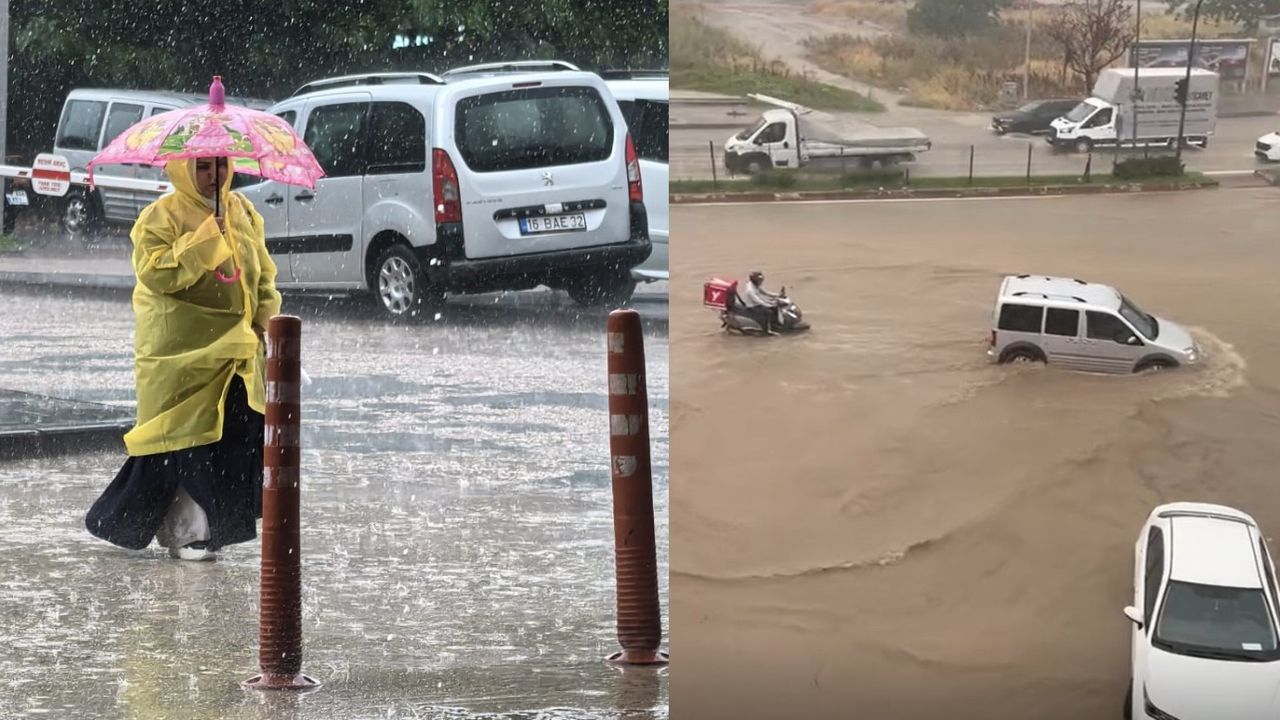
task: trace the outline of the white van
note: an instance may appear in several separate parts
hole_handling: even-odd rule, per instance
[[[1172,321],[1145,313],[1113,287],[1077,279],[1045,276],[1017,275],[1004,278],[997,297],[990,339],[989,358],[1000,363],[1023,361],[1044,362],[1084,371],[1120,373],[1142,372],[1195,364],[1201,359],[1201,351],[1188,331]]]
[[[632,271],[633,276],[642,281],[669,280],[669,73],[664,70],[624,70],[601,72],[622,110],[636,146],[646,190],[645,200],[653,251],[647,260]]]
[[[458,68],[438,76],[425,73],[381,73],[338,77],[310,83],[268,110],[293,124],[327,172],[314,191],[262,180],[241,189],[265,218],[267,244],[279,267],[280,287],[373,292],[392,316],[411,315],[442,300],[446,294],[530,289],[539,285],[565,290],[579,303],[625,304],[636,286],[629,272],[651,254],[641,167],[625,118],[602,78],[561,62],[520,62]]]
[[[70,92],[65,101],[56,132],[53,153],[66,157],[72,171],[84,172],[89,161],[126,129],[145,118],[180,108],[207,102],[207,95],[141,90],[78,88]],[[133,224],[141,210],[162,195],[156,192],[100,188],[92,192],[81,186],[76,186],[65,196],[62,217],[63,228],[74,236],[86,237],[99,228],[104,221]],[[103,165],[95,167],[95,176],[164,181],[164,168],[140,165]],[[267,109],[269,101],[247,98],[228,98],[228,102],[257,109]]]

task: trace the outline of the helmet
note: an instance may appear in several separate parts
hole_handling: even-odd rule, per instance
[[[749,280],[755,284],[759,284],[763,282],[764,276],[762,272],[757,270],[752,270],[749,275]]]

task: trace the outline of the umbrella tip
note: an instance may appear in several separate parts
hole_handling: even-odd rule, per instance
[[[209,91],[209,105],[216,107],[220,107],[225,105],[225,89],[222,83],[220,75],[215,75]]]

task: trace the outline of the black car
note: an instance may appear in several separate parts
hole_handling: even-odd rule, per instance
[[[1011,132],[1035,134],[1049,132],[1051,121],[1066,114],[1081,102],[1077,99],[1045,99],[1029,102],[1016,110],[995,114],[992,119],[992,130],[1001,135]]]

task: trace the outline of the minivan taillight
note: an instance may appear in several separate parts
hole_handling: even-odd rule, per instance
[[[990,335],[990,347],[994,348],[996,344],[997,336],[996,330],[992,329]]]
[[[626,167],[630,202],[643,202],[643,191],[641,174],[638,159],[630,132],[626,137]]]
[[[433,187],[435,206],[435,223],[454,223],[462,221],[458,174],[447,152],[439,148],[434,148],[432,156]]]

